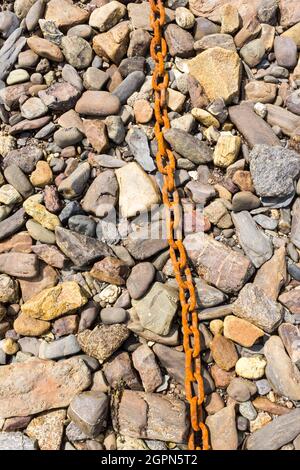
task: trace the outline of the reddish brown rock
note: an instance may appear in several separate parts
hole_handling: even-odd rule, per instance
[[[143,438],[167,441],[178,443],[186,443],[189,427],[188,420],[187,409],[184,403],[178,399],[162,395],[125,390],[120,400],[116,405],[116,420],[115,427],[121,434],[136,438]]]
[[[32,247],[32,251],[37,254],[38,257],[46,263],[53,267],[61,269],[64,268],[65,264],[66,264],[67,260],[66,256],[55,246],[48,245],[44,244],[38,244],[40,245],[35,245]]]
[[[58,282],[58,278],[57,273],[53,267],[46,265],[48,264],[40,263],[40,269],[38,274],[28,280],[24,279],[20,279],[20,284],[22,295],[23,301],[25,302],[35,295],[42,291],[44,289],[55,286]]]
[[[90,90],[85,92],[77,102],[75,109],[79,114],[84,114],[93,116],[104,117],[109,115],[113,115],[118,113],[120,108],[120,101],[118,97],[108,92],[104,91],[96,91]]]
[[[4,418],[19,416],[26,416],[39,413],[46,410],[68,406],[71,400],[74,396],[87,388],[91,382],[91,378],[89,369],[81,359],[75,358],[56,362],[34,358],[29,361],[0,367],[0,416]]]
[[[19,232],[11,237],[5,241],[0,243],[0,253],[11,252],[15,252],[30,253],[32,250],[32,239],[29,234],[28,232]]]
[[[224,336],[229,339],[245,347],[251,347],[260,337],[264,336],[264,331],[247,321],[236,317],[231,315],[224,318]]]
[[[291,410],[279,404],[272,402],[266,397],[257,397],[252,402],[254,406],[257,410],[277,415],[283,415],[289,413]]]
[[[268,261],[258,270],[254,280],[254,284],[264,291],[267,296],[276,301],[280,291],[285,284],[287,279],[286,261],[285,252],[285,248],[281,246],[274,254],[272,258]]]
[[[84,24],[89,17],[89,13],[76,5],[74,5],[72,1],[66,0],[52,0],[48,2],[45,14],[45,19],[54,21],[58,28],[68,28],[75,25],[80,24]]]
[[[278,300],[281,303],[286,307],[287,307],[292,314],[300,314],[300,290],[299,288],[295,288],[280,295]]]
[[[236,427],[235,416],[235,407],[231,405],[224,408],[218,412],[211,416],[206,419],[206,424],[210,432],[211,445],[213,450],[236,450],[238,446],[238,436]]]
[[[193,234],[186,237],[184,243],[187,250],[188,254],[196,268],[199,275],[207,282],[217,287],[227,293],[231,293],[238,292],[251,276],[254,272],[254,268],[248,258],[237,252],[232,250],[226,246],[210,237],[201,233]]]
[[[112,284],[119,285],[124,285],[127,277],[129,273],[129,267],[120,260],[109,256],[98,262],[95,263],[90,273],[91,276],[100,281],[105,282]]]
[[[217,392],[214,392],[206,398],[205,405],[205,409],[208,415],[212,415],[223,409],[225,405],[223,400]]]
[[[23,278],[32,278],[37,275],[39,269],[38,260],[37,256],[35,254],[19,253],[4,253],[0,255],[0,272],[13,276]]]
[[[235,371],[226,371],[222,369],[216,364],[215,364],[211,367],[210,371],[215,383],[216,387],[224,389],[227,388],[230,383],[231,379],[235,376]]]
[[[40,56],[46,58],[55,62],[62,62],[64,58],[62,53],[58,46],[47,40],[36,36],[32,36],[27,39],[27,44],[31,50]]]
[[[99,120],[83,120],[83,129],[88,141],[92,146],[95,151],[101,154],[108,148],[109,144],[108,137],[106,129],[106,126],[104,122]]]
[[[161,371],[156,361],[155,356],[150,348],[145,344],[136,349],[133,353],[132,358],[134,366],[139,373],[142,380],[143,385],[145,392],[154,392],[156,388],[160,386],[163,380]]]
[[[29,131],[39,129],[47,124],[51,121],[51,117],[50,116],[46,116],[37,119],[31,120],[24,120],[12,126],[9,131],[11,135],[16,135],[20,133],[25,131]]]
[[[106,378],[109,385],[114,388],[117,388],[125,385],[129,388],[133,390],[142,390],[141,385],[136,373],[133,368],[129,354],[126,352],[120,352],[113,356],[104,364],[103,369]]]
[[[73,334],[77,332],[78,328],[79,319],[77,315],[68,315],[68,316],[58,319],[54,322],[53,329],[54,334],[58,337]]]
[[[213,339],[211,343],[211,352],[214,359],[217,365],[223,369],[223,370],[228,371],[233,368],[238,360],[238,356],[233,342],[219,334],[217,334]]]

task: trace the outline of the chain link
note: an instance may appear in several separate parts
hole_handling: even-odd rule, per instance
[[[149,0],[150,6],[150,19],[154,35],[151,41],[150,50],[151,56],[155,62],[155,67],[152,78],[152,85],[154,92],[154,110],[156,123],[154,129],[158,147],[156,158],[158,170],[163,176],[163,184],[162,195],[166,213],[167,236],[170,249],[170,255],[179,289],[179,296],[182,309],[183,343],[185,355],[185,393],[190,409],[191,431],[188,442],[188,449],[193,450],[209,450],[208,432],[203,420],[202,407],[205,396],[203,380],[201,372],[201,352],[200,334],[196,309],[197,304],[194,284],[191,271],[188,265],[187,257],[180,233],[182,217],[180,199],[175,183],[175,174],[176,164],[175,157],[164,139],[163,129],[171,128],[167,110],[167,91],[169,80],[169,75],[165,68],[165,61],[167,53],[167,45],[163,35],[163,28],[165,24],[165,10],[163,0]]]

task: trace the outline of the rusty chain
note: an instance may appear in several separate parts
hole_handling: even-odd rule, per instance
[[[165,61],[167,54],[167,45],[163,35],[163,28],[165,24],[165,10],[163,0],[149,0],[151,26],[154,32],[150,47],[150,53],[155,62],[155,67],[152,77],[152,87],[154,91],[154,105],[155,123],[154,130],[158,148],[156,156],[156,161],[159,172],[163,175],[163,182],[162,195],[166,213],[167,236],[170,250],[170,255],[179,289],[179,296],[182,310],[183,344],[185,355],[185,393],[190,409],[191,431],[188,442],[188,449],[193,450],[209,450],[208,430],[203,422],[202,406],[205,397],[203,379],[201,373],[201,357],[200,332],[198,326],[198,317],[196,309],[196,295],[191,271],[189,267],[186,253],[180,233],[182,216],[179,194],[175,184],[175,174],[176,164],[175,157],[164,139],[163,129],[171,128],[167,110],[167,91],[169,80],[169,75],[165,68]]]

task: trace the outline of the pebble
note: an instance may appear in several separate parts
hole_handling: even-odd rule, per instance
[[[18,70],[13,70],[8,76],[6,80],[7,85],[14,85],[16,84],[25,82],[29,80],[29,74],[26,70],[22,69],[16,69]]]
[[[105,429],[107,424],[108,400],[108,396],[101,392],[87,391],[75,396],[72,400],[68,409],[68,415],[72,420],[85,435],[91,437],[96,437]]]
[[[121,104],[126,104],[128,98],[132,96],[133,93],[140,89],[145,80],[145,76],[143,72],[139,71],[136,71],[131,73],[125,78],[121,84],[114,89],[113,95],[119,98]],[[114,112],[110,114],[115,114]]]
[[[107,307],[103,309],[102,309],[100,313],[100,316],[102,323],[110,325],[112,324],[119,323],[124,323],[127,319],[127,314],[125,309],[118,307]]]
[[[266,360],[260,356],[255,356],[251,357],[243,357],[238,360],[235,366],[235,370],[237,374],[241,377],[248,379],[258,379],[263,377],[265,370],[266,364]]]
[[[53,340],[50,344],[45,341],[41,342],[39,350],[39,357],[42,359],[55,359],[64,358],[75,354],[81,351],[81,348],[77,341],[76,337],[73,335],[69,335],[54,341]]]
[[[62,50],[66,60],[68,64],[79,70],[87,68],[90,64],[92,60],[92,49],[88,42],[81,37],[77,36],[68,37],[70,36],[64,36],[61,41]]]

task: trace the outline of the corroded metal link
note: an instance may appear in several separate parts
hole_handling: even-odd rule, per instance
[[[179,290],[179,296],[182,312],[183,347],[185,354],[185,391],[190,410],[191,431],[188,442],[189,450],[209,450],[209,441],[207,428],[203,422],[202,405],[205,397],[203,380],[201,372],[201,348],[195,288],[191,271],[189,267],[186,252],[182,240],[182,211],[179,194],[175,182],[176,159],[164,139],[163,130],[170,128],[167,106],[167,90],[169,82],[169,75],[165,67],[165,61],[167,54],[167,45],[163,35],[163,28],[165,24],[165,10],[163,0],[149,0],[151,15],[150,19],[153,32],[153,36],[150,47],[150,53],[156,65],[152,76],[152,85],[154,92],[154,113],[156,122],[154,130],[158,148],[156,156],[157,167],[163,178],[162,196],[165,208],[166,226],[166,233],[170,249],[170,256]]]

